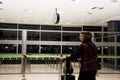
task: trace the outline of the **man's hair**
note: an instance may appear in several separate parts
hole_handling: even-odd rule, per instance
[[[90,32],[81,32],[81,33],[84,37],[83,38],[83,42],[92,42],[92,33]]]

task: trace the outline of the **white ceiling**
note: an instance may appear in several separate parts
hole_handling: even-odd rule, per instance
[[[54,17],[56,12],[55,10],[57,7],[57,13],[61,14],[60,15],[60,22],[57,24],[62,25],[92,25],[103,26],[107,26],[107,22],[111,20],[120,20],[120,0],[0,0],[0,22],[11,23],[17,23],[34,24],[54,24]]]

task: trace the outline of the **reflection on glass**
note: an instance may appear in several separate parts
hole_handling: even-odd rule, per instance
[[[27,40],[39,40],[39,35],[40,37],[39,32],[28,31],[27,34]]]
[[[35,30],[39,30],[40,29],[40,25],[33,25],[23,24],[19,24],[19,29],[28,29]]]
[[[17,45],[15,44],[0,44],[0,53],[16,53],[16,51]]]
[[[64,39],[61,41],[79,41],[79,33],[63,33],[62,39]]]
[[[18,53],[22,53],[22,45],[20,43],[18,46]]]
[[[57,26],[49,25],[41,25],[41,30],[61,30],[61,26]]]
[[[18,34],[18,40],[22,40],[22,31],[19,31]]]
[[[108,27],[104,27],[104,31],[108,31]]]
[[[39,45],[27,45],[27,53],[39,53]]]
[[[41,53],[46,53],[59,54],[60,52],[60,46],[58,45],[41,45],[40,49],[41,51]]]
[[[17,24],[7,23],[0,23],[0,28],[13,29],[17,29]]]
[[[76,48],[78,48],[78,46],[62,46],[62,53],[65,54],[73,54],[74,53]]]
[[[17,31],[12,31],[4,30],[0,30],[0,40],[17,40]]]
[[[94,33],[94,38],[96,42],[101,42],[102,40],[102,33]]]
[[[120,42],[120,34],[118,34],[117,37],[117,42]]]
[[[100,26],[83,26],[83,31],[102,31],[102,27]]]
[[[82,29],[82,27],[63,27],[62,30],[65,31],[81,31]]]
[[[60,41],[61,39],[61,33],[59,32],[60,33],[52,32],[42,32],[41,35],[41,40],[44,41]]]

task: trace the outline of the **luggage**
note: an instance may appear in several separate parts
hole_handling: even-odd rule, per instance
[[[75,76],[73,75],[61,75],[61,80],[75,80]]]
[[[71,74],[73,73],[73,68],[71,63],[70,60],[66,59],[63,71],[63,73],[65,74],[61,75],[61,80],[75,80],[75,76]]]
[[[67,75],[68,73],[69,75],[73,73],[73,68],[70,60],[68,59],[66,59],[65,63],[64,61],[63,73]]]

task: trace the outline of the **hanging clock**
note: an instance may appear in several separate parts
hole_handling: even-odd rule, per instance
[[[60,15],[61,14],[57,13],[57,9],[56,7],[55,19],[54,17],[55,21],[55,24],[58,24],[60,20]]]

